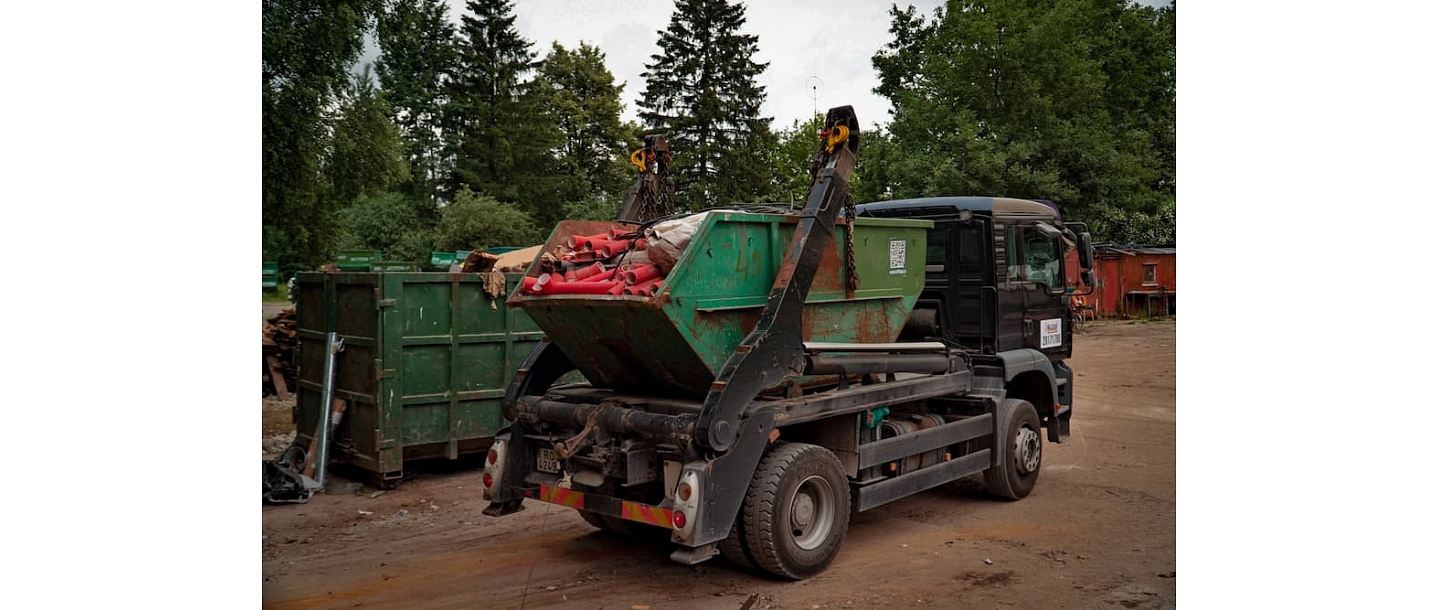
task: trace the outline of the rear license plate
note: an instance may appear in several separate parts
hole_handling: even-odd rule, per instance
[[[558,458],[554,450],[547,448],[540,448],[537,457],[537,468],[538,470],[554,474],[560,472],[560,466]]]

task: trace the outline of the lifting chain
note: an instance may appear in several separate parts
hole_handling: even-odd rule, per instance
[[[632,155],[632,162],[641,167],[643,173],[648,166],[653,168],[653,178],[645,180],[650,188],[642,187],[640,193],[641,201],[640,212],[642,218],[651,219],[669,215],[674,212],[674,184],[669,174],[670,154],[666,151],[660,151],[661,158],[657,159],[655,151],[647,152],[642,149]],[[638,154],[643,154],[644,162],[636,163]]]

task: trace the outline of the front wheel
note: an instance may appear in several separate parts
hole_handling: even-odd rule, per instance
[[[772,450],[761,462],[748,488],[741,515],[746,548],[755,565],[772,574],[793,579],[801,579],[823,571],[837,555],[847,529],[850,512],[849,486],[838,457],[823,447],[798,443],[786,443]]]
[[[988,492],[1003,499],[1018,500],[1030,494],[1038,479],[1041,462],[1043,442],[1040,420],[1033,405],[1027,401],[1007,398],[1006,405],[1012,414],[1005,432],[994,441],[994,450],[1000,452],[996,465],[983,472],[985,486]]]

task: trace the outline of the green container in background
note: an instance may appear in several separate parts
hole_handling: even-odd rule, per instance
[[[501,400],[514,372],[544,336],[524,312],[505,306],[504,295],[493,299],[485,293],[481,276],[434,273],[299,273],[297,310],[299,347],[296,413],[297,443],[308,446],[320,413],[327,332],[336,331],[346,346],[337,356],[335,395],[349,402],[339,426],[332,456],[372,475],[378,484],[398,481],[407,460],[432,457],[453,458],[487,450],[496,431],[502,425]],[[507,274],[507,289],[517,287],[522,274]]]
[[[704,395],[733,351],[758,321],[798,221],[794,216],[740,212],[712,212],[704,219],[656,296],[566,295],[521,295],[513,291],[508,304],[524,309],[596,387],[650,395]],[[859,289],[847,291],[848,272],[842,258],[848,225],[838,223],[834,238],[823,254],[805,305],[801,331],[804,341],[878,343],[896,340],[924,285],[926,236],[933,223],[923,220],[862,218],[855,222],[855,260]],[[570,235],[595,235],[614,227],[633,229],[633,225],[586,221],[562,221],[543,248],[551,252]],[[528,275],[540,274],[534,262]]]
[[[429,263],[430,267],[439,269],[443,271],[448,271],[453,264],[457,262],[457,252],[447,251],[432,251]]]
[[[388,273],[395,272],[415,272],[419,271],[417,264],[412,262],[390,261],[371,262],[369,266],[369,271],[374,272],[384,272]]]
[[[277,288],[279,284],[278,262],[262,262],[262,289],[268,290],[272,290]]]
[[[379,251],[365,251],[354,250],[350,251],[341,251],[336,257],[335,262],[341,271],[358,271],[362,272],[369,271],[371,263],[382,261],[382,253]]]

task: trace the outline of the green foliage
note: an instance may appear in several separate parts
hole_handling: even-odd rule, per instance
[[[342,210],[338,216],[341,229],[340,250],[382,250],[385,260],[412,261],[428,260],[435,238],[434,228],[424,219],[423,212],[428,205],[407,194],[395,192],[361,196],[354,204]]]
[[[932,19],[892,8],[891,42],[872,59],[882,81],[876,92],[890,99],[895,108],[887,142],[865,153],[866,195],[878,196],[890,189],[896,198],[945,195],[1002,195],[1053,200],[1062,206],[1069,218],[1095,222],[1100,240],[1117,237],[1106,231],[1163,234],[1163,228],[1141,230],[1133,223],[1162,220],[1161,207],[1174,199],[1174,10],[1129,5],[1125,0],[981,0],[949,3]]]
[[[631,180],[627,164],[629,132],[620,119],[623,84],[617,84],[605,65],[605,55],[596,47],[583,43],[573,52],[554,42],[551,52],[540,64],[535,85],[537,98],[550,120],[559,127],[563,137],[557,151],[557,172],[567,178],[559,195],[563,201],[577,201],[593,194],[608,195],[620,199]]]
[[[266,290],[262,289],[262,302],[267,303],[271,303],[288,302],[289,296],[288,286],[283,282],[273,290]]]
[[[382,95],[375,88],[367,66],[345,90],[334,128],[330,155],[325,170],[329,184],[328,194],[338,207],[348,206],[361,196],[386,191],[411,177],[398,129],[389,119],[390,107]]]
[[[567,202],[563,207],[565,219],[576,220],[611,221],[615,219],[623,198],[599,194],[593,194],[585,198],[575,201]]]
[[[332,117],[327,111],[348,79],[347,70],[362,50],[362,36],[372,15],[379,9],[380,0],[262,0],[262,246],[264,259],[280,261],[282,271],[317,266],[326,260],[335,243],[334,200],[325,196],[321,161],[327,155]]]
[[[404,187],[406,191],[432,205],[427,214],[433,215],[440,181],[449,171],[439,131],[443,94],[441,88],[443,75],[451,69],[455,60],[455,29],[449,20],[447,4],[442,0],[390,0],[377,20],[376,35],[381,54],[375,65],[379,81],[391,106],[391,118],[398,127],[412,173],[411,182]]]
[[[646,65],[646,89],[639,102],[640,116],[650,130],[664,132],[675,154],[672,167],[677,189],[677,204],[692,209],[764,199],[772,190],[771,165],[765,153],[777,145],[767,118],[759,115],[766,93],[755,79],[769,66],[752,60],[758,49],[758,37],[739,33],[745,22],[745,6],[723,0],[678,0],[667,29],[660,33],[659,50]]]
[[[775,186],[770,198],[772,202],[803,205],[808,194],[811,184],[810,165],[820,146],[819,132],[824,128],[824,114],[818,114],[803,123],[797,120],[778,134],[778,144],[773,154],[772,171]]]
[[[498,246],[527,246],[542,243],[541,232],[529,214],[514,205],[500,202],[491,197],[471,191],[468,187],[462,186],[453,203],[441,209],[441,219],[437,229],[436,244],[439,250],[477,249]]]
[[[458,57],[454,73],[444,87],[449,96],[445,118],[450,151],[456,158],[450,188],[465,186],[505,202],[518,203],[543,221],[552,221],[560,216],[560,178],[552,170],[554,159],[550,151],[559,145],[560,135],[555,125],[547,120],[539,98],[524,77],[531,72],[535,57],[529,41],[520,36],[514,24],[513,6],[506,0],[468,0],[457,42]]]

